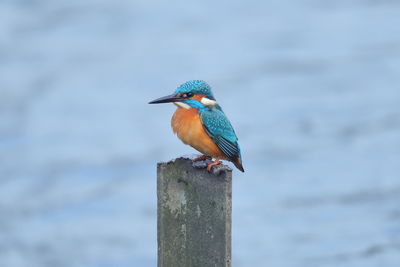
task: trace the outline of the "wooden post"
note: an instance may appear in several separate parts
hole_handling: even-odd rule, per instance
[[[231,216],[232,204],[231,200],[232,188],[232,170],[226,166],[218,166],[213,173],[208,173],[206,169],[194,168],[192,160],[183,157],[167,163],[158,163],[157,173],[158,217],[158,267],[231,267]]]

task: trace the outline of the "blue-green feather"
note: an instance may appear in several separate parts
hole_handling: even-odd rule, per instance
[[[201,111],[207,110],[210,108],[206,106],[200,102],[196,100],[192,99],[185,99],[187,100],[183,100],[182,102],[188,105],[193,108],[197,109],[198,111],[199,112],[203,112]]]
[[[215,108],[211,108],[206,110],[200,111],[200,117],[203,124],[208,134],[213,140],[216,144],[221,150],[229,159],[234,160],[241,157],[239,144],[238,143],[238,139],[231,124],[228,119],[225,115],[221,110]]]
[[[178,93],[187,93],[191,92],[196,95],[196,94],[200,94],[205,95],[206,98],[213,100],[215,100],[215,99],[212,93],[210,85],[208,85],[205,81],[199,80],[192,80],[184,83],[177,88],[175,92]]]

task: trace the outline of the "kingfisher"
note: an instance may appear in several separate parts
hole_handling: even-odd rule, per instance
[[[177,88],[173,94],[153,100],[148,104],[171,103],[175,104],[177,108],[171,120],[171,126],[174,132],[184,144],[189,145],[204,155],[192,160],[199,161],[213,158],[216,160],[207,163],[207,170],[210,172],[214,166],[221,164],[221,160],[227,160],[232,162],[240,171],[244,172],[238,139],[232,126],[222,109],[214,97],[210,86],[205,82],[201,80],[192,80],[184,83]]]

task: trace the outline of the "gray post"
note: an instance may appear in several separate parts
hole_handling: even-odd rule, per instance
[[[225,166],[214,167],[217,171],[209,174],[206,169],[193,168],[191,159],[180,158],[166,163],[158,163],[157,173],[158,217],[158,267],[231,267],[231,216],[232,204],[231,200],[232,188],[232,170]]]

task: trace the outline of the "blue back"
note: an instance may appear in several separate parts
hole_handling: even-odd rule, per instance
[[[240,148],[238,143],[238,139],[232,126],[230,122],[224,113],[220,110],[216,108],[213,108],[200,112],[200,117],[208,135],[212,138],[215,143],[228,158],[234,161],[238,158],[241,158]]]

